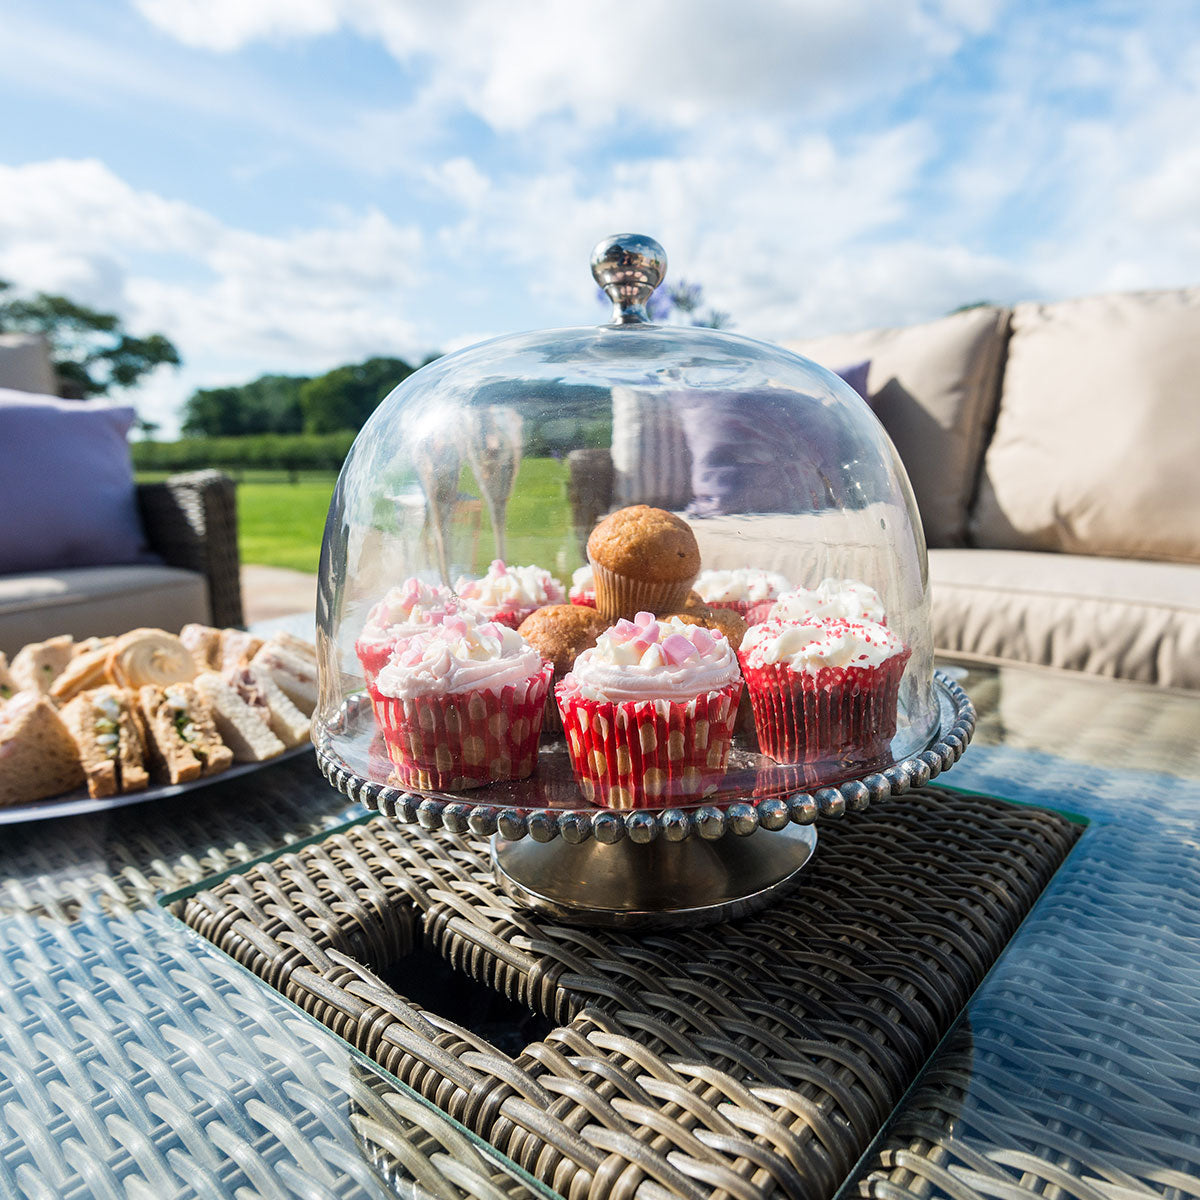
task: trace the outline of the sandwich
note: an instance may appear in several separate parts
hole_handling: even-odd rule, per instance
[[[16,693],[0,710],[0,805],[20,804],[55,796],[79,786],[84,782],[84,773],[75,741],[52,703],[37,691],[24,691]]]
[[[65,669],[72,659],[74,642],[70,635],[62,635],[43,642],[27,644],[16,654],[11,667],[11,674],[17,685],[18,689],[46,693],[56,679]]]
[[[246,666],[264,643],[264,639],[252,633],[232,628],[221,630],[220,655],[217,669],[226,672]]]
[[[0,651],[0,704],[10,699],[19,689],[9,670],[7,658],[4,653]]]
[[[97,688],[108,682],[107,665],[109,650],[106,643],[99,639],[93,639],[101,644],[74,654],[70,661],[49,687],[49,694],[56,703],[62,705],[85,691]]]
[[[316,651],[308,643],[286,634],[274,634],[255,654],[250,664],[253,669],[268,676],[299,709],[309,717],[318,705]]]
[[[195,662],[197,671],[203,671],[219,669],[221,664],[222,629],[199,623],[189,623],[180,630],[179,639],[191,654]]]
[[[144,721],[150,760],[157,774],[174,784],[186,782],[224,770],[233,763],[233,753],[220,738],[209,704],[190,682],[174,682],[165,686],[145,685],[138,690],[138,705]]]
[[[312,720],[294,704],[266,671],[252,666],[229,672],[225,678],[248,703],[265,712],[272,731],[287,749],[310,742]]]
[[[211,671],[200,674],[194,682],[195,689],[209,704],[217,730],[222,739],[232,752],[235,761],[248,762],[260,762],[277,756],[285,750],[284,744],[271,729],[266,703],[253,703],[234,686],[220,675]]]
[[[61,709],[61,718],[75,740],[90,796],[94,798],[144,790],[150,783],[145,761],[145,748],[134,692],[113,686],[104,686],[78,694]]]

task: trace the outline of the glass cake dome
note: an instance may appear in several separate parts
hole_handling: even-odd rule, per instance
[[[655,325],[645,307],[667,264],[660,246],[639,235],[619,235],[596,247],[592,272],[615,304],[611,324],[504,336],[440,358],[411,375],[382,402],[352,446],[333,495],[322,549],[317,608],[320,692],[316,734],[320,755],[350,778],[447,803],[527,810],[685,809],[793,794],[868,776],[925,750],[938,733],[925,544],[910,484],[890,440],[862,398],[836,374],[776,346],[716,329]]]

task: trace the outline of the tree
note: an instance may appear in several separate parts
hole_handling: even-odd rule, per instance
[[[11,296],[12,284],[0,279],[0,332],[40,333],[47,338],[62,394],[78,398],[107,394],[111,388],[128,388],[162,363],[178,367],[182,361],[175,347],[163,334],[153,333],[138,338],[125,332],[116,314],[99,312],[61,296],[40,292],[28,299]]]
[[[340,367],[307,382],[300,388],[300,402],[303,412],[303,428],[306,433],[321,434],[350,429],[360,429],[384,397],[416,369],[402,359],[388,357],[374,357],[360,364]]]
[[[243,385],[197,390],[186,400],[181,428],[184,436],[206,436],[211,437],[274,433],[297,433],[303,430],[303,417],[300,397],[303,386],[309,382],[309,377],[268,374]]]

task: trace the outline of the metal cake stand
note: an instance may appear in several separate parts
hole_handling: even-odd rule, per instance
[[[518,903],[561,920],[579,924],[628,927],[694,926],[737,917],[762,909],[794,883],[816,850],[818,819],[836,818],[925,784],[957,762],[975,730],[976,711],[964,690],[944,673],[934,671],[937,724],[924,749],[889,765],[809,790],[786,788],[787,769],[772,764],[772,783],[759,794],[728,794],[700,806],[615,810],[584,804],[570,772],[562,739],[545,735],[536,776],[453,796],[413,793],[358,774],[335,748],[339,738],[353,733],[368,737],[375,724],[368,696],[360,693],[345,700],[338,721],[316,734],[317,759],[327,780],[343,794],[399,821],[419,823],[423,828],[492,838],[492,861],[500,887]],[[743,763],[759,757],[743,752]]]

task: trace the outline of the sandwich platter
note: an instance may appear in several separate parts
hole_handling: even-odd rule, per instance
[[[99,798],[90,797],[85,786],[55,797],[27,803],[0,807],[0,824],[11,824],[37,820],[84,815],[152,801],[163,800],[187,794],[218,784],[224,784],[237,778],[313,752],[312,744],[305,744],[288,749],[267,761],[238,763],[218,773],[185,783],[155,785],[143,790]]]

